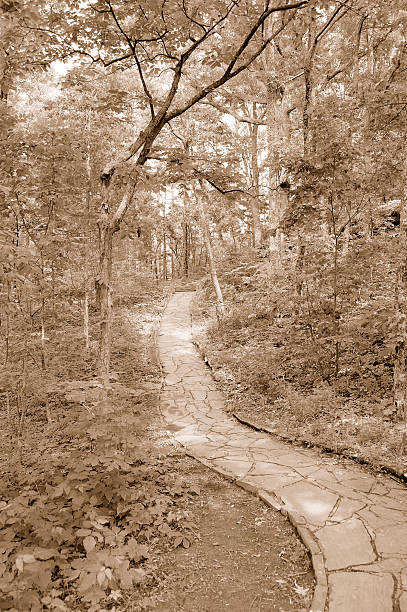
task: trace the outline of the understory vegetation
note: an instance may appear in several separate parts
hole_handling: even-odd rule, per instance
[[[396,417],[393,404],[394,330],[394,311],[393,300],[395,279],[392,270],[395,242],[386,232],[382,232],[369,244],[355,244],[348,258],[344,259],[339,267],[335,317],[333,311],[332,282],[328,264],[329,249],[322,253],[310,252],[301,274],[302,292],[298,293],[298,271],[293,257],[284,262],[283,268],[268,259],[230,256],[222,265],[223,272],[220,277],[225,303],[225,313],[220,322],[214,311],[212,289],[209,281],[204,281],[197,296],[194,312],[196,337],[201,350],[229,395],[229,410],[244,420],[289,439],[317,446],[355,458],[380,468],[384,467],[405,478],[407,474],[406,422]],[[379,249],[382,257],[376,258]]]
[[[258,610],[290,609],[300,612],[312,597],[313,575],[308,554],[289,523],[279,514],[193,460],[171,442],[158,411],[161,376],[156,345],[157,327],[173,283],[161,285],[142,276],[116,292],[112,354],[112,380],[107,394],[96,374],[96,357],[93,343],[98,327],[91,307],[90,347],[84,348],[80,300],[60,301],[59,315],[47,327],[46,371],[42,371],[37,318],[33,318],[31,335],[20,329],[23,338],[29,337],[34,344],[27,346],[26,373],[7,378],[7,390],[0,393],[0,603],[0,609],[12,612],[72,611],[107,612],[166,612],[204,606],[214,601],[221,608],[228,601],[244,610],[254,599]],[[8,371],[15,369],[19,355],[11,351]],[[226,572],[230,579],[230,588],[224,589]],[[233,573],[228,570],[233,557]],[[60,324],[70,319],[70,326]]]
[[[8,391],[1,417],[0,466],[3,476],[0,486],[0,527],[1,531],[0,584],[0,610],[13,609],[22,611],[63,610],[141,609],[145,603],[143,597],[157,580],[149,560],[158,551],[170,550],[180,546],[188,547],[195,536],[195,526],[190,522],[187,501],[198,494],[198,490],[184,481],[174,462],[153,439],[146,426],[151,425],[151,410],[157,410],[161,373],[153,354],[154,336],[164,298],[161,290],[143,288],[146,302],[115,310],[115,339],[112,357],[115,370],[108,397],[94,374],[94,353],[83,351],[81,330],[73,325],[63,329],[56,324],[49,332],[47,359],[53,378],[52,382],[27,372],[24,389],[17,379],[14,393]],[[74,304],[69,309],[74,314]]]

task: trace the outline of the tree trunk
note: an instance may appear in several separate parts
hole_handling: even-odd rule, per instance
[[[306,247],[303,236],[299,235],[298,238],[298,251],[296,265],[295,270],[296,268],[296,291],[298,296],[302,296],[303,278],[304,259],[305,257]]]
[[[85,347],[87,351],[88,351],[90,347],[89,330],[89,296],[87,288],[85,288],[84,303],[84,321],[83,319],[84,329]]]
[[[270,251],[276,254],[277,263],[281,263],[281,257],[284,244],[284,237],[279,227],[282,216],[287,208],[288,200],[288,189],[280,186],[286,182],[285,170],[280,159],[289,152],[291,141],[291,129],[289,112],[290,108],[290,83],[281,84],[275,80],[274,72],[276,63],[283,61],[274,46],[269,46],[263,55],[263,64],[265,76],[265,84],[267,92],[266,113],[266,127],[267,153],[269,168],[268,176],[269,196],[269,223],[271,231],[269,245]],[[268,36],[273,26],[273,21],[266,28]],[[279,17],[275,16],[274,27],[277,27]]]
[[[216,308],[218,319],[220,319],[224,314],[224,304],[223,297],[217,274],[213,253],[210,234],[209,223],[207,213],[205,207],[202,202],[202,197],[199,193],[196,197],[199,208],[207,255],[212,283],[214,288],[217,300],[217,304]]]
[[[302,115],[303,125],[303,137],[304,155],[311,153],[313,148],[312,136],[310,122],[310,107],[312,102],[313,92],[312,72],[313,68],[313,62],[318,40],[316,33],[316,26],[315,7],[310,6],[309,10],[308,35],[308,46],[304,66],[304,82],[305,86],[304,93],[304,102]]]
[[[259,126],[256,124],[250,124],[248,125],[250,137],[250,155],[252,180],[251,191],[252,233],[252,246],[255,248],[261,246],[262,238],[259,204],[259,177],[258,154],[258,132]],[[253,102],[252,110],[254,119],[257,119],[257,107],[256,102]]]
[[[96,300],[99,306],[100,320],[99,352],[98,359],[98,375],[106,390],[109,384],[112,316],[112,298],[111,293],[112,273],[113,239],[115,232],[119,230],[121,222],[131,203],[137,182],[135,178],[131,178],[125,187],[121,201],[114,213],[110,212],[110,198],[113,194],[107,189],[105,199],[102,206],[98,222],[99,254],[98,272],[95,280]]]
[[[397,332],[397,341],[395,349],[394,372],[394,384],[393,388],[394,398],[394,405],[397,417],[400,420],[407,418],[407,364],[406,360],[407,356],[407,250],[407,188],[406,186],[401,208],[400,223],[399,250],[400,256],[396,290],[396,310]]]
[[[183,275],[186,278],[190,277],[189,276],[189,238],[188,223],[185,219],[184,222],[184,238],[183,261]]]
[[[112,298],[111,293],[113,237],[114,231],[107,219],[99,221],[99,272],[96,281],[96,291],[98,298],[97,300],[100,306],[100,333],[99,342],[98,373],[99,377],[105,388],[109,386],[110,360],[112,317]]]

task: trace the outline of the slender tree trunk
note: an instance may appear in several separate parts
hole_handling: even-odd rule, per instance
[[[10,322],[11,300],[11,283],[8,279],[7,284],[7,304],[5,316],[6,317],[5,322],[5,349],[4,368],[6,368],[8,364],[9,357],[10,351]]]
[[[235,233],[233,226],[231,228],[231,233],[233,244],[233,254],[236,254],[237,252],[236,238]]]
[[[303,132],[304,156],[311,152],[313,148],[312,137],[310,126],[310,106],[312,101],[313,87],[312,76],[313,62],[317,44],[315,19],[315,8],[310,5],[309,12],[308,35],[308,47],[304,65],[304,82],[305,86],[304,93],[304,101],[302,117],[303,123]]]
[[[90,218],[92,194],[92,176],[91,153],[91,142],[90,138],[91,132],[91,127],[92,111],[88,108],[86,115],[86,134],[87,138],[86,145],[86,171],[87,175],[86,196],[85,204],[86,208],[85,253],[85,258],[87,262],[91,261],[90,244],[91,246],[91,237]],[[89,326],[89,298],[91,275],[86,269],[85,273],[84,284],[84,299],[83,326],[85,343],[85,347],[88,352],[90,347]]]
[[[46,344],[45,321],[45,312],[46,302],[44,294],[44,290],[42,287],[40,290],[41,306],[40,310],[41,332],[41,367],[44,372],[46,369]],[[45,286],[45,273],[43,257],[41,253],[41,267],[42,279]]]
[[[334,267],[333,290],[333,316],[334,320],[335,340],[335,352],[334,367],[335,377],[337,377],[339,372],[339,366],[340,344],[339,336],[340,332],[340,315],[338,311],[338,269],[339,247],[339,236],[335,232],[334,255]]]
[[[302,295],[303,280],[302,276],[303,272],[306,247],[303,236],[300,233],[298,236],[298,251],[296,265],[296,274],[297,278],[296,283],[296,291],[298,296]]]
[[[85,290],[84,301],[84,305],[83,320],[84,330],[85,346],[87,351],[88,351],[90,347],[89,326],[89,298],[88,289],[86,286]]]
[[[259,205],[259,176],[258,153],[258,132],[259,126],[256,124],[249,124],[250,146],[250,156],[252,180],[251,191],[252,233],[252,246],[255,248],[261,246],[262,236]],[[257,119],[257,107],[256,102],[253,102],[252,111],[254,119]]]
[[[274,46],[269,46],[263,55],[263,62],[265,77],[265,84],[267,92],[266,115],[266,128],[267,150],[269,169],[268,173],[269,203],[268,212],[271,231],[269,243],[270,252],[275,253],[277,260],[273,263],[281,264],[282,254],[284,247],[284,235],[279,226],[288,203],[288,189],[280,186],[286,182],[285,177],[285,170],[280,159],[290,150],[291,136],[291,128],[289,115],[290,83],[282,84],[275,80],[274,72],[276,63],[283,61]],[[272,27],[277,27],[280,17],[276,15],[274,19],[266,27],[266,36],[270,35]]]
[[[166,281],[168,280],[168,273],[167,252],[167,248],[166,225],[166,217],[167,195],[167,190],[165,190],[163,201],[163,243],[162,260],[163,280]]]
[[[189,255],[188,236],[189,238],[188,224],[186,220],[185,219],[183,224],[184,228],[184,238],[183,261],[183,274],[187,279],[189,276]]]
[[[396,290],[396,309],[397,331],[397,341],[395,349],[393,395],[394,393],[394,405],[398,419],[402,420],[407,417],[407,187],[405,187],[405,191],[402,203],[400,219],[399,251],[400,257]]]
[[[167,255],[167,247],[166,234],[164,229],[163,234],[163,257],[162,255],[163,263],[163,267],[162,265],[163,273],[163,280],[167,281],[168,280],[168,276]]]
[[[100,308],[100,335],[99,346],[98,371],[101,381],[106,388],[109,386],[110,358],[112,318],[112,297],[111,293],[112,265],[113,228],[107,223],[100,222],[99,227],[99,273],[96,282],[98,301]]]
[[[199,193],[196,197],[198,203],[200,214],[205,243],[211,278],[215,292],[217,301],[217,315],[219,320],[223,316],[225,311],[223,297],[217,274],[211,241],[208,217],[205,207],[202,201],[202,197]],[[203,192],[202,185],[201,187],[201,192]]]
[[[119,230],[124,215],[131,203],[137,182],[132,178],[126,185],[121,201],[115,212],[111,214],[109,198],[111,194],[107,191],[105,200],[102,206],[98,222],[99,256],[98,272],[95,281],[96,296],[100,314],[100,333],[99,340],[98,373],[100,379],[106,389],[109,387],[112,319],[112,273],[113,239],[115,232]]]
[[[41,318],[41,366],[43,371],[47,370],[46,363],[46,343],[45,322],[44,312],[45,308],[45,301],[43,297],[42,296]]]

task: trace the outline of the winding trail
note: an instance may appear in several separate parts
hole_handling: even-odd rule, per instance
[[[165,379],[161,397],[161,410],[168,424],[167,428],[192,456],[246,489],[257,493],[262,500],[288,516],[311,553],[316,580],[312,612],[407,612],[407,487],[389,477],[379,474],[375,475],[359,466],[348,465],[335,458],[321,456],[316,450],[296,448],[267,434],[253,431],[228,417],[223,410],[225,397],[217,388],[212,376],[193,346],[190,321],[190,303],[193,292],[178,292],[171,297],[163,316],[158,344]]]

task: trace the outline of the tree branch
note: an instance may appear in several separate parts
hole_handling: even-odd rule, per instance
[[[185,104],[167,115],[166,120],[169,121],[176,117],[181,115],[198,102],[227,82],[239,74],[254,62],[255,59],[262,53],[269,43],[281,33],[285,28],[288,23],[285,23],[273,34],[265,40],[251,56],[237,68],[231,72],[231,66],[233,67],[238,59],[237,53],[243,53],[250,41],[247,36],[245,39],[247,42],[245,46],[241,45],[233,58],[225,70],[222,76],[203,88]],[[300,8],[307,5],[309,0],[304,0],[295,5],[291,5],[279,8],[269,9],[263,13],[264,19],[259,18],[257,22],[259,29],[266,17],[278,10],[287,10],[287,8]],[[252,27],[251,33],[251,38],[254,35]]]
[[[235,0],[233,0],[225,13],[196,41],[185,51],[181,55],[174,69],[174,75],[172,83],[165,100],[156,115],[139,135],[137,139],[130,148],[129,152],[123,157],[111,164],[102,173],[102,181],[108,183],[118,165],[127,162],[138,153],[140,153],[135,165],[143,165],[147,159],[150,148],[155,139],[164,125],[176,117],[181,115],[209,94],[250,66],[272,40],[280,34],[286,26],[288,22],[284,24],[266,40],[262,42],[254,53],[238,67],[233,69],[236,63],[268,16],[275,12],[293,10],[306,6],[310,0],[301,0],[294,4],[265,9],[257,20],[255,25],[246,36],[226,68],[222,76],[203,88],[195,95],[190,98],[184,105],[169,112],[170,107],[176,94],[181,79],[183,67],[193,53],[212,33],[217,27],[223,23],[236,5]]]
[[[301,8],[305,6],[309,3],[309,0],[303,0],[295,4],[271,8],[268,8],[268,3],[265,9],[242,42],[228,66],[225,72],[225,75],[234,74],[238,72],[233,73],[233,68],[238,60],[246,49],[254,36],[263,25],[268,17],[275,12],[281,12]],[[264,47],[275,37],[273,34],[265,43]],[[286,24],[284,24],[281,29],[285,28]],[[260,55],[261,51],[257,54]]]
[[[245,116],[240,115],[236,112],[231,109],[224,107],[217,103],[209,100],[202,100],[201,104],[210,106],[214,108],[220,112],[224,114],[228,114],[232,116],[240,122],[258,125],[267,125],[266,121],[263,121]]]
[[[147,97],[149,101],[150,113],[153,120],[155,117],[155,111],[153,98],[149,89],[146,82],[140,61],[137,55],[138,54],[134,54],[134,58],[136,63],[140,78],[144,92]]]
[[[135,48],[135,43],[132,43],[131,39],[123,29],[119,21],[110,1],[111,0],[105,0],[109,8],[109,11],[113,18],[115,22],[118,29],[128,44],[133,54],[134,54]]]

